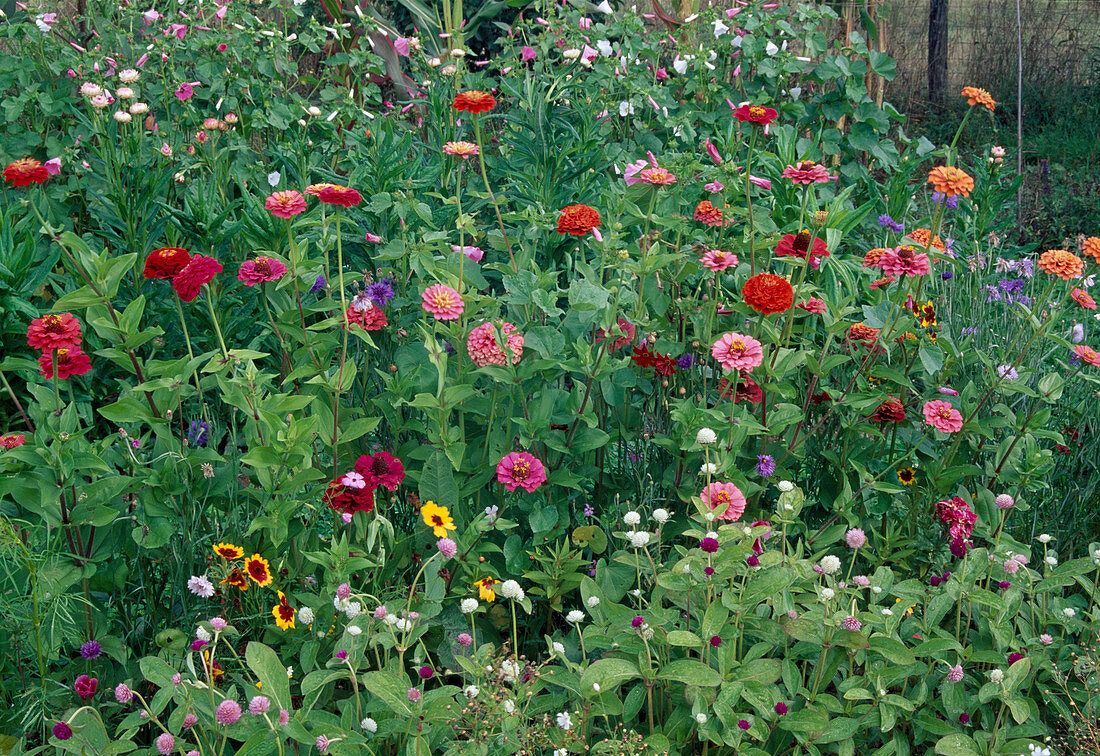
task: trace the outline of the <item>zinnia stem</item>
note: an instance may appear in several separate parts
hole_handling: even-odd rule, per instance
[[[497,200],[489,182],[483,156],[484,150],[479,116],[474,115],[475,137],[478,146],[478,157],[480,169],[487,192],[494,207],[499,226],[514,272],[518,272],[518,267],[507,236]]]
[[[213,304],[213,295],[209,288],[209,284],[203,284],[203,287],[206,291],[206,300],[211,318],[214,325],[221,350],[225,361],[228,362],[230,358],[228,351],[226,347],[220,325],[215,312]]]

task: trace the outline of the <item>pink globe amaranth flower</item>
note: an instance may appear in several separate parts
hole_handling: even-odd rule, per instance
[[[946,679],[952,683],[959,683],[963,678],[965,674],[961,665],[956,665],[951,667],[950,666]]]
[[[1039,636],[1039,641],[1042,645],[1047,646],[1052,645],[1053,639],[1051,635],[1044,633]]]
[[[114,693],[116,700],[121,704],[128,704],[132,699],[133,693],[129,687],[124,683],[121,683],[115,688]]]
[[[994,501],[996,507],[999,509],[1006,510],[1012,508],[1015,504],[1013,497],[1007,494],[999,494]]]
[[[351,594],[351,590],[350,585],[346,583],[342,583],[337,589],[336,594],[337,598],[343,600],[349,598]]]
[[[219,631],[223,630],[228,624],[226,620],[220,616],[218,617],[214,617],[209,620],[209,624],[213,627],[214,630]]]
[[[846,616],[842,622],[843,626],[850,631],[857,631],[861,629],[862,625],[861,621],[857,618],[853,616]]]
[[[723,482],[713,482],[704,488],[699,495],[704,504],[710,509],[714,511],[716,519],[735,521],[739,520],[748,504],[745,497],[735,484]]]
[[[410,702],[417,702],[421,700],[422,696],[422,692],[417,688],[410,688],[407,692],[407,697]]]
[[[786,167],[781,176],[789,179],[796,184],[807,185],[815,183],[827,183],[838,180],[838,176],[830,176],[826,168],[812,161],[800,161],[797,165]]]
[[[459,293],[452,288],[441,284],[436,284],[426,289],[422,295],[422,304],[424,309],[438,320],[455,320],[460,317],[464,309],[464,303]]]
[[[895,248],[887,248],[879,259],[878,265],[885,274],[899,276],[903,275],[914,276],[928,275],[931,271],[930,261],[926,253],[918,251],[912,247],[903,245]]]
[[[182,725],[184,729],[188,729],[196,724],[197,720],[197,716],[192,712],[190,712],[185,715]]]
[[[240,719],[242,712],[240,705],[234,699],[224,699],[217,707],[215,713],[216,720],[222,725],[227,726],[234,724]]]
[[[737,256],[731,253],[716,249],[712,249],[703,254],[701,261],[702,265],[712,272],[720,272],[736,266],[740,263]]]
[[[752,370],[761,364],[763,360],[762,344],[751,336],[735,333],[728,333],[721,336],[712,347],[712,355],[722,366],[724,370]]]
[[[861,587],[867,587],[870,585],[870,581],[868,577],[863,575],[857,575],[852,578],[852,582]]]
[[[798,303],[796,306],[801,309],[813,314],[825,314],[827,310],[826,302],[822,299],[817,297],[812,297],[804,302]]]
[[[266,256],[262,256],[243,262],[238,271],[238,279],[246,286],[251,287],[259,283],[277,280],[284,276],[287,271],[287,266],[282,262]]]
[[[285,726],[288,724],[290,716],[289,712],[285,709],[280,709],[280,710],[277,722],[280,727]]]
[[[307,204],[305,198],[300,192],[293,190],[274,192],[265,200],[265,207],[273,216],[285,219],[291,218],[307,210]]]
[[[845,539],[848,546],[853,549],[857,549],[861,548],[866,544],[867,540],[865,532],[862,529],[854,528],[847,531]]]
[[[1015,559],[1009,558],[1003,564],[1003,568],[1006,574],[1011,575],[1017,573],[1021,565]]]
[[[473,640],[471,635],[467,633],[460,633],[457,637],[457,642],[464,647],[468,647],[472,645]]]
[[[927,424],[945,433],[952,433],[960,431],[963,426],[963,419],[961,413],[948,402],[940,400],[935,400],[924,403],[923,414]]]
[[[182,674],[178,673],[174,673],[171,679],[175,687],[177,687],[181,684],[182,680]]]
[[[457,553],[457,544],[452,540],[448,538],[438,540],[436,545],[439,552],[447,559],[453,558]]]
[[[547,479],[545,469],[541,461],[527,452],[513,452],[504,456],[497,465],[496,472],[497,481],[503,484],[509,492],[514,491],[517,487],[521,487],[529,493],[535,492]]]
[[[163,733],[156,738],[155,743],[156,748],[159,753],[165,756],[171,753],[175,746],[175,739],[170,733]]]
[[[265,696],[261,695],[257,695],[250,700],[248,708],[251,715],[255,716],[259,716],[267,712],[270,707],[270,700]]]
[[[316,738],[315,745],[319,753],[323,754],[327,753],[330,743],[327,737],[323,735],[321,735]]]
[[[505,339],[507,352],[498,344],[496,327],[492,322],[486,322],[476,327],[470,332],[467,343],[468,352],[474,364],[480,367],[488,365],[496,365],[517,364],[522,356],[524,345],[524,336],[518,332],[513,324],[505,322],[501,324],[501,330]]]
[[[388,608],[384,605],[380,605],[373,611],[373,616],[375,619],[382,620],[386,617],[388,613]]]

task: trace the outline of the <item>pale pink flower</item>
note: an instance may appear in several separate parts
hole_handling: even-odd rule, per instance
[[[862,529],[854,528],[847,531],[845,539],[848,546],[853,549],[857,549],[861,548],[866,544],[867,540],[865,532]]]
[[[720,272],[738,265],[739,261],[736,255],[717,249],[712,249],[703,254],[701,261],[702,265],[713,272]]]
[[[182,102],[190,99],[193,95],[193,88],[190,83],[184,82],[178,88],[175,93],[175,96]]]
[[[827,310],[826,302],[822,299],[817,297],[812,297],[804,302],[799,303],[797,307],[813,314],[824,314]]]
[[[624,177],[625,183],[629,186],[642,182],[643,179],[636,175],[648,166],[647,160],[639,160],[628,165],[624,171]]]
[[[467,160],[471,157],[479,154],[480,150],[476,144],[464,141],[452,141],[444,144],[443,149],[444,153]]]
[[[242,711],[240,706],[234,699],[224,699],[217,707],[215,713],[216,720],[221,724],[227,726],[232,725],[240,719]]]
[[[524,63],[531,61],[535,59],[537,55],[535,49],[530,46],[523,46],[521,53],[521,58]]]
[[[464,309],[464,303],[459,292],[450,287],[440,284],[436,284],[426,289],[422,295],[422,305],[424,309],[438,320],[457,320],[461,315]]]
[[[513,452],[506,455],[501,459],[496,468],[496,477],[498,482],[502,483],[509,492],[514,491],[517,487],[521,487],[530,494],[546,482],[547,476],[542,462],[528,452]]]
[[[752,370],[763,362],[762,344],[751,336],[735,333],[728,333],[721,336],[712,347],[712,355],[722,366],[724,370]]]
[[[405,57],[409,57],[411,49],[408,38],[400,37],[393,40],[393,46],[398,55]]]
[[[947,680],[952,683],[957,683],[963,680],[964,674],[963,668],[959,665],[955,665],[949,669],[947,676]]]
[[[452,252],[465,254],[467,258],[476,263],[480,263],[484,256],[484,252],[481,248],[474,246],[467,246],[451,245]]]
[[[373,243],[377,244],[383,241],[382,237],[376,234],[370,232],[366,232],[364,237],[367,242]]]
[[[52,176],[55,176],[59,174],[61,169],[61,160],[59,157],[55,157],[48,160],[43,164],[46,169],[48,174]]]
[[[962,429],[963,421],[962,414],[948,402],[940,400],[934,400],[925,403],[923,407],[923,413],[926,423],[945,433],[954,433]]]
[[[714,511],[716,519],[734,521],[739,520],[748,504],[745,497],[735,484],[723,482],[712,482],[702,490],[699,496],[705,505],[710,509]]]
[[[749,182],[766,190],[770,190],[772,187],[772,182],[768,179],[750,175],[749,178]]]
[[[467,344],[468,352],[473,362],[480,367],[488,365],[506,365],[509,360],[504,350],[498,345],[496,329],[493,323],[487,322],[476,327],[470,332]],[[511,352],[511,364],[517,364],[521,357],[524,346],[524,336],[518,332],[513,324],[505,322],[500,326],[506,340],[507,349]]]

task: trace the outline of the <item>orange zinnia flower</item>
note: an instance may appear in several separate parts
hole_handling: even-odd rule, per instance
[[[285,595],[282,591],[277,591],[279,603],[272,609],[272,614],[278,627],[284,630],[293,629],[295,626],[294,620],[295,620],[296,609],[288,605]]]
[[[1083,253],[1091,257],[1100,265],[1100,237],[1087,237],[1083,244]]]
[[[708,200],[702,200],[697,206],[694,215],[694,219],[708,226],[715,227],[724,225],[723,213],[722,209],[716,207]]]
[[[992,112],[995,108],[996,104],[989,93],[985,90],[980,88],[967,86],[962,89],[961,96],[967,98],[969,107],[980,104]]]
[[[496,106],[496,99],[490,94],[482,91],[474,90],[459,93],[454,99],[452,109],[462,112],[468,112],[472,114],[476,114],[490,111]]]
[[[247,591],[249,587],[248,579],[247,575],[239,569],[234,568],[227,577],[220,582],[221,585],[231,585],[236,587],[242,591]]]
[[[931,244],[928,243],[931,236],[931,230],[923,228],[918,228],[907,234],[908,238],[916,242],[916,246],[921,247],[930,247],[942,252],[946,250],[945,244],[938,234],[931,240]]]
[[[267,560],[257,553],[248,558],[245,562],[245,570],[250,578],[258,585],[262,587],[270,584],[273,580],[269,564]]]
[[[48,178],[48,172],[45,166],[37,160],[32,158],[22,158],[11,163],[5,168],[3,174],[6,181],[16,188],[26,186],[33,183],[44,183]]]
[[[1084,269],[1084,264],[1082,260],[1072,253],[1065,250],[1058,249],[1046,251],[1042,254],[1038,262],[1039,269],[1051,275],[1067,280],[1082,276]]]
[[[939,166],[932,169],[929,174],[928,182],[932,184],[935,191],[942,193],[948,198],[958,195],[969,198],[969,194],[974,188],[974,179],[957,167],[951,166]]]
[[[864,256],[862,264],[864,268],[877,268],[882,255],[887,251],[883,248],[875,248],[868,251]]]
[[[583,236],[600,225],[601,219],[598,211],[591,207],[583,204],[576,204],[567,206],[561,210],[557,230],[559,234],[569,234],[579,236]]]
[[[213,551],[220,556],[228,560],[233,560],[241,558],[244,553],[243,549],[230,543],[223,543],[213,545]]]

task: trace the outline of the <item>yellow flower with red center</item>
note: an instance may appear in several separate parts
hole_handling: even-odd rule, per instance
[[[233,560],[241,558],[244,554],[244,549],[233,544],[224,542],[213,545],[213,551],[220,556],[228,560]]]
[[[272,614],[278,627],[284,630],[293,629],[295,626],[295,615],[297,610],[289,605],[283,592],[277,591],[279,602],[272,610]]]
[[[916,472],[913,468],[902,468],[897,471],[897,476],[902,485],[909,486],[915,482]]]
[[[448,530],[455,530],[457,529],[446,507],[443,507],[430,500],[425,503],[421,509],[421,513],[425,523],[433,530],[433,534],[439,538],[445,538],[448,534]]]
[[[270,568],[269,562],[257,553],[246,559],[244,569],[248,576],[258,585],[262,587],[270,584],[273,580]]]
[[[236,587],[242,591],[247,591],[249,587],[248,577],[242,570],[234,568],[220,583],[222,585],[231,585]]]
[[[474,582],[479,591],[479,597],[482,601],[489,602],[495,601],[496,594],[495,591],[495,586],[502,582],[490,576]]]

